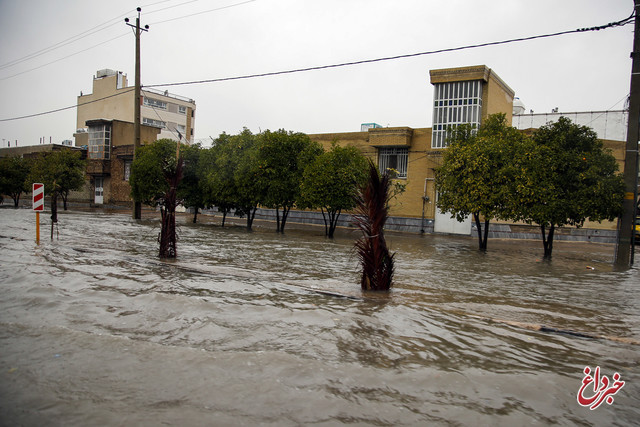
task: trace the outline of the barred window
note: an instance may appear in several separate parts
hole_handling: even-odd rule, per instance
[[[408,148],[404,147],[381,147],[379,150],[379,168],[382,174],[383,173],[390,169],[396,170],[396,178],[406,179],[407,175],[408,153]]]
[[[482,80],[469,81],[442,83],[434,84],[434,103],[432,137],[432,148],[444,148],[448,145],[446,141],[451,129],[454,129],[461,124],[468,123],[478,127],[480,123],[482,107]]]

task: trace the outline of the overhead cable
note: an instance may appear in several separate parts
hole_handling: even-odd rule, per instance
[[[547,34],[505,40],[458,47],[441,49],[429,51],[364,60],[335,64],[264,73],[230,77],[171,83],[147,85],[142,86],[149,88],[190,85],[247,79],[289,74],[357,65],[402,59],[414,57],[486,47],[560,36],[569,34],[603,30],[609,28],[623,26],[633,22],[633,14],[628,18],[597,27],[583,28]],[[78,107],[75,105],[33,114],[10,118],[0,119],[0,122],[4,122],[45,115]],[[102,98],[103,99],[122,94],[122,93]],[[90,102],[97,102],[98,100]]]

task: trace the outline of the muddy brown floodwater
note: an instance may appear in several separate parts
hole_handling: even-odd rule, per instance
[[[355,235],[344,232],[333,241],[323,238],[321,229],[293,230],[278,236],[269,225],[250,233],[239,227],[219,228],[217,218],[207,224],[189,224],[189,217],[180,218],[179,259],[165,263],[157,258],[158,219],[151,216],[136,223],[127,213],[94,212],[60,212],[59,239],[49,240],[47,215],[42,216],[43,239],[35,246],[35,214],[29,210],[0,209],[0,422],[4,425],[171,425],[190,426],[213,425],[471,425],[639,425],[640,417],[640,270],[615,271],[612,266],[612,245],[556,243],[553,262],[540,262],[541,242],[490,241],[487,254],[477,252],[475,239],[444,236],[387,236],[397,260],[396,285],[389,295],[363,294],[358,288],[357,262],[351,247]],[[592,410],[576,401],[586,365],[611,378],[616,371],[625,383],[612,400]],[[596,395],[592,385],[582,393],[587,397]]]

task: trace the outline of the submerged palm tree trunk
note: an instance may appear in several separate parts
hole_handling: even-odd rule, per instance
[[[165,178],[169,184],[169,189],[165,195],[161,209],[161,232],[159,238],[160,247],[159,252],[160,258],[177,258],[177,239],[175,221],[175,211],[177,204],[177,188],[179,183],[182,178],[183,161],[179,157],[175,170],[166,173]]]
[[[380,177],[376,166],[370,161],[369,170],[369,179],[356,198],[356,211],[354,217],[355,225],[362,231],[363,235],[355,244],[356,251],[362,267],[361,286],[362,290],[389,290],[392,284],[394,269],[394,254],[389,253],[383,233],[383,229],[388,216],[388,204],[390,197],[390,179],[387,173]]]

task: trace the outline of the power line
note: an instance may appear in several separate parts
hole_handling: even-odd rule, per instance
[[[39,113],[31,114],[12,118],[4,119],[0,119],[0,122],[10,121],[23,119],[46,115],[58,112],[75,108],[97,102],[125,94],[129,92],[134,91],[135,87],[131,87],[119,93],[114,94],[79,104],[60,108]]]
[[[73,36],[25,56],[1,65],[0,66],[0,70],[10,67],[48,53],[59,48],[83,39],[91,35],[106,29],[120,22],[121,18],[127,14],[125,14],[115,18],[111,19],[90,29]]]
[[[155,22],[150,25],[156,25],[177,20],[185,18],[199,15],[203,14],[222,10],[238,6],[257,1],[258,0],[247,0],[245,1],[229,5],[216,8],[198,12],[183,16],[179,17],[171,18],[166,20]],[[198,0],[194,0],[183,3],[184,4],[189,3],[193,1],[197,1]]]
[[[525,37],[458,47],[441,49],[436,50],[371,59],[341,63],[288,70],[239,76],[182,82],[148,85],[145,86],[150,88],[221,82],[289,74],[311,71],[351,66],[372,63],[430,55],[444,53],[459,51],[505,44],[559,36],[576,33],[595,31],[618,26],[623,26],[631,23],[632,16],[623,20],[601,26],[564,31],[550,34]]]
[[[129,34],[124,33],[110,39],[102,42],[98,44],[82,50],[68,55],[50,62],[35,67],[12,75],[0,78],[0,81],[6,80],[29,72],[45,67],[52,64],[69,58],[92,49],[98,46],[105,44],[122,37],[123,37]]]
[[[23,57],[0,65],[0,70],[14,66],[24,62],[38,57],[62,47],[68,45],[120,23],[122,17],[126,16],[133,11],[130,11],[124,14],[109,20],[90,29],[61,41],[50,46],[39,50]],[[0,78],[0,81],[9,79],[50,65],[76,55],[87,51],[122,37],[127,34],[120,34],[120,35],[99,43],[92,46],[68,55],[49,62],[5,77]],[[250,0],[217,8],[186,15],[152,23],[151,25],[156,25],[185,18],[230,8],[253,2],[258,0]],[[149,14],[162,11],[198,1],[201,0],[190,0],[185,2],[153,11],[149,12]],[[172,0],[164,0],[148,5],[151,6]]]
[[[628,17],[628,18],[601,26],[571,30],[541,35],[525,37],[451,48],[400,55],[335,64],[303,68],[281,71],[230,77],[183,82],[148,85],[143,86],[149,88],[175,86],[220,82],[264,77],[289,74],[364,64],[395,60],[428,55],[473,49],[506,44],[560,36],[569,34],[603,30],[609,28],[627,25],[632,22],[634,14]],[[78,107],[75,105],[34,114],[4,119],[0,119],[0,122],[4,122],[45,115]],[[110,98],[116,94],[101,99]],[[95,102],[100,100],[90,101]]]

